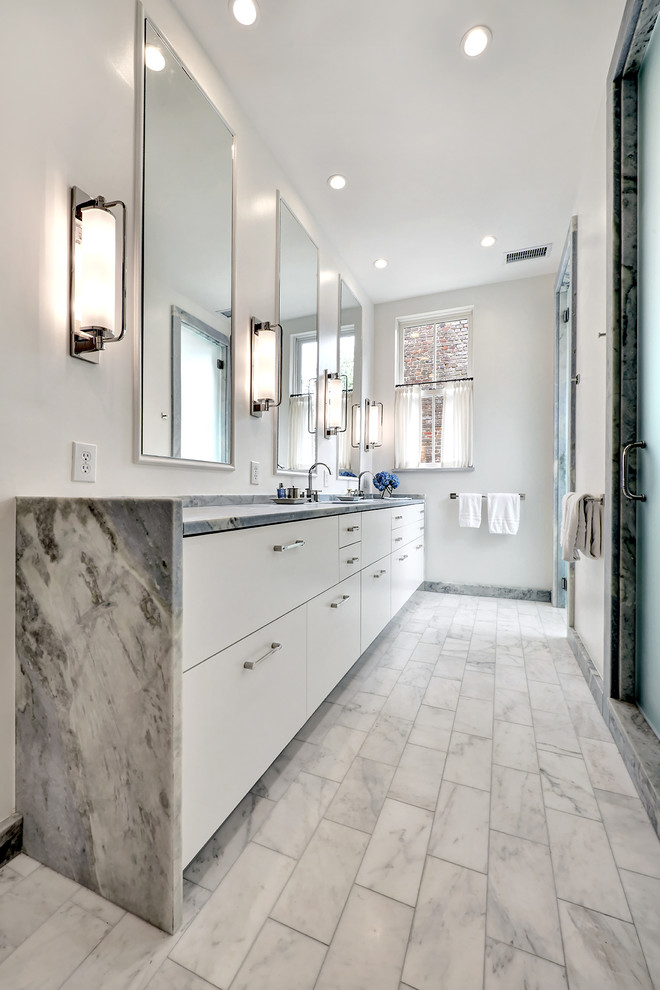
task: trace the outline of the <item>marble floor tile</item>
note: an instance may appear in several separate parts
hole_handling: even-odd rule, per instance
[[[478,872],[487,873],[489,830],[489,806],[490,800],[488,792],[448,781],[444,781],[441,787],[429,843],[428,854]]]
[[[554,664],[551,659],[547,659],[536,656],[528,657],[526,654],[525,661],[525,665],[528,681],[537,681],[558,685],[560,681],[555,669]]]
[[[492,738],[493,734],[493,702],[460,695],[458,702],[454,722],[454,730],[458,732]]]
[[[323,741],[317,748],[313,756],[307,761],[305,769],[309,772],[338,782],[342,781],[351,764],[367,737],[368,733],[336,724],[330,728]]]
[[[362,886],[414,907],[416,902],[433,820],[432,812],[387,798],[385,802],[355,881]]]
[[[496,684],[494,698],[494,714],[496,719],[531,726],[532,722],[532,714],[527,691],[519,691],[500,687],[496,673]]]
[[[583,755],[593,788],[627,795],[631,797],[637,797],[637,792],[616,745],[611,742],[582,738],[580,742]]]
[[[369,841],[368,834],[330,821],[322,821],[294,870],[271,914],[272,918],[327,945],[331,941]]]
[[[408,739],[411,744],[438,750],[444,752],[448,750],[454,718],[454,711],[422,705],[419,710]]]
[[[253,787],[252,792],[257,795],[275,801],[279,800],[317,750],[316,745],[304,740],[295,739],[290,742]]]
[[[397,766],[413,725],[412,721],[381,714],[362,746],[359,753],[363,758]]]
[[[429,683],[423,701],[424,704],[429,706],[448,709],[455,710],[457,706],[460,692],[461,681],[452,679],[434,676]]]
[[[638,935],[655,989],[660,988],[660,940],[657,935],[660,930],[660,879],[642,875],[621,869],[620,874]]]
[[[423,662],[427,665],[435,665],[440,656],[441,650],[440,645],[420,642],[415,646],[410,660],[414,661]]]
[[[565,968],[559,965],[508,945],[486,938],[486,949],[484,990],[568,990]]]
[[[631,916],[603,824],[597,821],[549,809],[546,814],[558,898],[617,917],[625,921],[632,921]]]
[[[433,674],[434,664],[420,661],[410,660],[400,675],[398,683],[401,685],[407,685],[425,691]]]
[[[153,977],[146,986],[145,990],[218,990],[206,981],[175,963],[171,959],[166,959],[162,966],[157,970]]]
[[[581,756],[582,752],[570,718],[559,714],[535,710],[533,720],[537,748],[561,754]]]
[[[443,654],[439,659],[435,666],[433,671],[434,677],[440,677],[451,680],[455,680],[460,682],[464,674],[466,666],[466,660],[449,657]]]
[[[569,713],[562,689],[559,685],[549,684],[539,681],[528,681],[528,687],[531,706],[533,710],[538,709],[543,711],[554,712],[565,715]]]
[[[490,790],[492,749],[492,740],[483,737],[458,733],[454,731],[451,738],[444,771],[444,779],[485,790]]]
[[[524,669],[524,656],[522,646],[506,646],[498,643],[496,647],[496,663],[499,667],[501,665],[512,666]]]
[[[425,694],[425,687],[412,686],[402,683],[400,679],[391,692],[382,709],[382,714],[386,716],[404,719],[413,722],[418,712]]]
[[[0,899],[0,931],[5,942],[10,946],[17,947],[34,932],[66,901],[78,891],[78,884],[41,865],[37,870],[32,871],[4,895]]]
[[[493,763],[533,773],[538,771],[538,761],[533,728],[528,726],[496,720],[494,724],[493,741]]]
[[[595,793],[617,867],[660,879],[660,841],[639,798],[596,789]]]
[[[154,973],[164,962],[176,938],[168,935],[130,914],[126,914],[95,948],[62,986],[62,990],[120,990],[143,990]]]
[[[295,866],[295,860],[251,842],[169,955],[173,960],[218,987],[228,988],[243,963],[252,944],[286,884]]]
[[[368,733],[373,726],[386,700],[383,696],[362,691],[358,691],[349,702],[342,706],[338,715],[335,720],[336,724]]]
[[[296,734],[296,738],[305,741],[316,744],[322,741],[330,727],[334,724],[341,711],[341,707],[328,702],[323,702]]]
[[[569,700],[568,705],[569,714],[578,738],[588,738],[599,739],[606,742],[612,742],[612,736],[603,719],[594,701],[584,702],[576,702]]]
[[[412,656],[413,648],[397,648],[390,645],[383,655],[381,666],[388,668],[395,669],[400,671],[404,669]]]
[[[388,797],[422,808],[433,811],[436,805],[445,762],[446,754],[442,751],[414,745],[409,742],[404,750],[390,786]]]
[[[653,990],[647,967],[634,926],[617,919],[577,905],[560,901],[559,905],[566,960],[566,966],[571,990]]]
[[[596,819],[600,819],[600,813],[583,758],[546,751],[539,749],[538,754],[539,765],[546,807]]]
[[[395,772],[395,767],[357,756],[327,809],[325,817],[340,824],[369,833],[373,831]]]
[[[396,649],[409,650],[412,652],[419,643],[421,634],[417,633],[403,632],[399,632],[394,638],[392,642],[392,647]]]
[[[232,990],[313,990],[327,951],[326,946],[269,918],[259,934],[231,986]]]
[[[558,677],[561,685],[564,696],[568,700],[580,703],[589,703],[593,701],[593,697],[590,689],[582,674],[579,672],[574,675],[567,675],[563,674]]]
[[[362,686],[364,691],[387,698],[391,690],[397,682],[400,675],[398,671],[390,667],[379,666],[365,678]]]
[[[354,886],[316,984],[316,990],[397,990],[411,925],[413,913],[412,908],[375,892],[358,886]]]
[[[0,986],[13,990],[58,990],[110,930],[110,926],[100,918],[88,913],[78,905],[68,902],[61,907],[31,935],[0,966]]]
[[[494,696],[495,679],[492,674],[482,673],[478,673],[471,670],[465,672],[460,690],[460,694],[465,697],[493,702]]]
[[[336,782],[309,773],[301,772],[269,817],[255,835],[253,840],[264,846],[296,859],[301,856],[308,842],[338,789]]]
[[[549,849],[544,845],[501,833],[491,832],[490,842],[488,884],[487,933],[492,939],[509,944],[561,965],[563,957],[552,868]]]
[[[77,905],[85,910],[89,914],[105,922],[108,926],[113,927],[123,917],[126,912],[121,908],[92,891],[81,886],[69,901]]]
[[[428,856],[421,885],[408,949],[402,973],[403,982],[419,990],[437,990],[443,988],[461,990],[481,990],[483,983],[484,943],[487,879],[483,874]]]
[[[11,860],[11,869],[23,877],[27,877],[33,872],[41,867],[40,863],[23,853],[20,853]]]
[[[503,766],[493,766],[491,800],[491,829],[537,842],[548,844],[544,805],[540,777],[537,773],[526,772]]]
[[[508,665],[498,662],[496,665],[495,673],[497,688],[520,692],[524,693],[527,698],[527,677],[524,669],[519,667]]]
[[[215,889],[238,858],[251,839],[258,831],[276,806],[275,802],[251,792],[241,802],[183,872],[185,878],[211,891]]]

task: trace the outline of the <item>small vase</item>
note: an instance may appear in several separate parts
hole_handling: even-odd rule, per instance
[[[393,491],[393,487],[391,485],[387,485],[383,490],[381,494],[381,498],[388,498],[392,496]]]

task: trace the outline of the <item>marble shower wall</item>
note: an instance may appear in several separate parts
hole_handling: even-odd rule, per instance
[[[17,809],[24,817],[24,850],[29,855],[170,933],[180,925],[182,874],[180,840],[181,776],[181,563],[182,513],[179,499],[116,499],[18,498],[17,507],[16,649],[17,653]]]

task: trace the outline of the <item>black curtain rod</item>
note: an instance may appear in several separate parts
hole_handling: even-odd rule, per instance
[[[305,397],[309,397],[313,393],[309,392],[308,393],[304,393],[290,394],[289,398]]]
[[[468,381],[474,381],[473,377],[465,377],[463,378],[437,380],[430,380],[418,382],[403,383],[395,386],[396,388],[405,387],[412,385],[440,384],[445,383]]]

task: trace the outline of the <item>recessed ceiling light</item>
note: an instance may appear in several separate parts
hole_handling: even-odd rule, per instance
[[[475,57],[483,53],[488,45],[492,38],[492,34],[489,28],[483,25],[479,25],[472,28],[465,34],[461,42],[461,47],[467,57]]]
[[[147,45],[145,48],[145,63],[148,68],[155,71],[161,71],[165,66],[165,59],[161,50],[156,45]]]
[[[374,261],[374,267],[378,269],[382,269],[387,268],[388,262],[385,258],[381,258]]]
[[[329,177],[327,181],[332,189],[339,190],[343,189],[346,185],[346,179],[344,175],[338,174],[334,174]]]
[[[258,8],[255,0],[230,0],[230,9],[235,19],[242,25],[247,26],[254,24],[257,19],[258,13]]]
[[[491,247],[496,243],[496,237],[492,235],[487,235],[482,238],[480,243],[482,247],[486,248]]]

